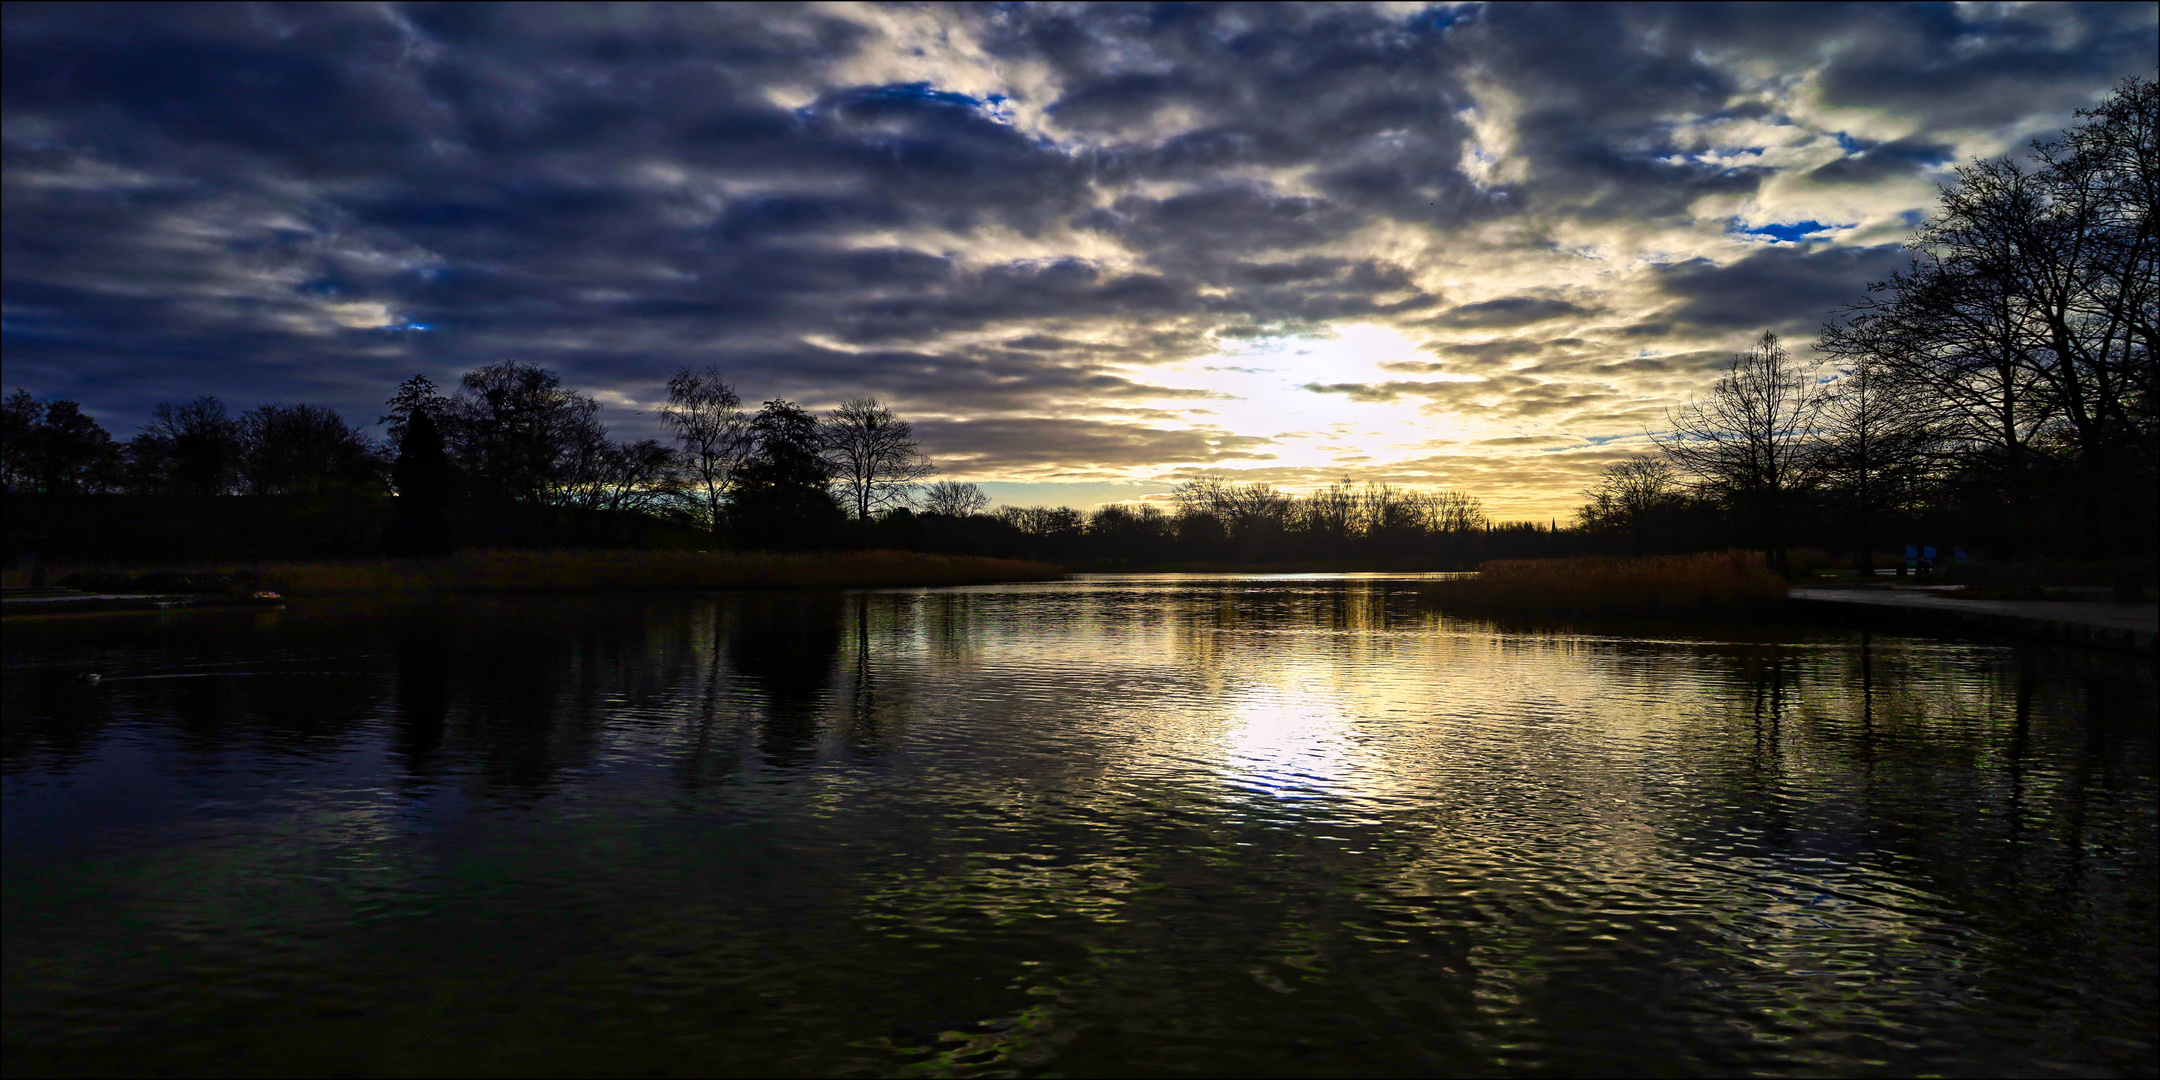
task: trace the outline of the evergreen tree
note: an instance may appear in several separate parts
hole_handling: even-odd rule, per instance
[[[750,423],[756,449],[736,473],[731,514],[738,542],[745,546],[774,550],[795,550],[825,546],[844,529],[845,515],[829,493],[833,475],[825,458],[818,420],[794,403],[777,399],[766,402]]]
[[[402,446],[407,426],[413,416],[419,413],[428,413],[437,419],[439,434],[439,419],[447,402],[434,383],[423,374],[417,374],[398,386],[393,396],[387,403],[390,407],[389,413],[379,418],[377,422],[385,426],[388,438],[392,444]]]
[[[425,407],[410,411],[401,424],[402,434],[392,476],[398,494],[396,531],[393,546],[398,554],[422,556],[442,555],[452,550],[448,522],[455,470],[449,458],[442,435],[430,412]]]

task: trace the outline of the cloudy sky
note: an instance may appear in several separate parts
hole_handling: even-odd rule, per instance
[[[2013,150],[2154,64],[2155,4],[1690,5],[543,6],[8,5],[3,19],[5,385],[83,401],[124,439],[155,402],[215,392],[234,405],[312,401],[372,422],[394,383],[417,371],[441,380],[498,357],[539,361],[601,399],[618,434],[648,434],[661,381],[681,365],[720,365],[750,401],[781,395],[818,408],[872,394],[909,416],[947,476],[982,482],[1005,501],[1096,505],[1210,474],[1302,487],[1338,477],[1469,489],[1506,518],[1565,514],[1589,473],[1630,447],[1763,328],[1808,342],[1828,312],[1900,260],[1899,246],[1955,162]]]

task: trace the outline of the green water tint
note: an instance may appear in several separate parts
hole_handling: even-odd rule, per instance
[[[1160,576],[913,592],[466,598],[414,607],[298,602],[283,612],[10,625],[5,640],[4,1039],[9,1074],[1496,1074],[2150,1074],[2155,1023],[2155,686],[2150,662],[2098,654],[1793,627],[1496,625],[1423,610],[1407,577]]]

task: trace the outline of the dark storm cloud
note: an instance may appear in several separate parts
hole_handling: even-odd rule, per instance
[[[2084,81],[2095,73],[2117,77],[2148,72],[2154,65],[2152,4],[2127,3],[1988,8],[1964,12],[1927,5],[1855,5],[1838,14],[1851,17],[1853,50],[1823,73],[1824,99],[1833,104],[1896,112],[1929,127],[1992,123],[2009,107],[2051,111],[2085,105],[2090,97]]]
[[[1574,303],[1557,299],[1522,296],[1514,296],[1460,306],[1420,324],[1456,328],[1513,328],[1566,317],[1590,315],[1592,311]]]
[[[1822,184],[1866,184],[1913,173],[1954,160],[1954,153],[1948,145],[1923,139],[1908,138],[1873,144],[1855,143],[1849,156],[1839,158],[1805,173],[1806,179]]]
[[[1220,404],[1149,367],[1357,320],[1493,341],[1432,343],[1450,376],[1533,362],[1541,381],[1314,383],[1360,401],[1410,400],[1524,420],[1621,406],[1611,378],[1685,378],[1690,360],[1623,357],[1653,339],[1689,349],[1766,325],[1804,331],[1894,261],[1893,249],[1784,244],[1736,257],[1730,236],[1695,215],[1758,195],[1777,171],[1755,147],[1705,144],[1718,122],[1797,131],[1807,95],[1745,69],[1804,72],[1819,103],[1889,119],[1796,169],[1816,192],[1870,192],[1941,164],[1969,130],[2028,132],[2150,64],[2151,5],[1966,9],[1910,6],[1504,5],[1434,9],[1200,5],[1065,7],[8,5],[0,48],[5,345],[8,385],[83,397],[125,431],[156,401],[216,392],[236,402],[319,400],[371,420],[392,383],[419,369],[441,378],[502,356],[536,360],[616,402],[646,407],[673,368],[719,362],[753,398],[782,394],[818,405],[870,392],[923,417],[935,451],[984,469],[1136,468],[1274,453],[1257,434],[1169,424],[1167,407]],[[1663,270],[1591,268],[1578,284],[1517,272],[1508,253],[1567,259],[1557,238],[1626,227],[1702,233]],[[1405,375],[1443,368],[1392,360]]]
[[[1859,299],[1864,283],[1882,278],[1911,257],[1897,245],[1868,248],[1844,248],[1804,244],[1778,244],[1722,266],[1701,259],[1660,269],[1658,287],[1681,301],[1663,314],[1692,327],[1719,329],[1773,328],[1794,333],[1811,333],[1836,310]]]

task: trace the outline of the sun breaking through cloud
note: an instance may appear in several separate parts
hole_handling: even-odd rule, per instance
[[[239,404],[309,400],[369,419],[397,380],[511,357],[546,364],[608,403],[618,431],[644,431],[660,382],[682,365],[720,364],[752,400],[782,395],[816,408],[872,394],[913,418],[949,477],[987,482],[1006,499],[1094,504],[1213,474],[1302,487],[1342,477],[1471,489],[1504,517],[1563,513],[1587,475],[1635,442],[1761,329],[1809,339],[1826,314],[1904,258],[1899,246],[1957,162],[2013,150],[2152,64],[2154,5],[1384,6],[398,6],[10,6],[5,13],[5,366],[9,385],[81,399],[123,431],[159,402],[213,392]]]

